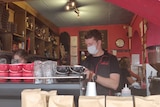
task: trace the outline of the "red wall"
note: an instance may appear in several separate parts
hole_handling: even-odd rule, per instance
[[[113,51],[111,50],[120,50],[117,53],[117,57],[128,56],[129,58],[131,54],[140,54],[140,63],[142,60],[142,47],[141,35],[140,31],[139,24],[144,18],[143,18],[139,16],[135,16],[137,17],[133,18],[132,23],[131,22],[133,36],[131,38],[131,51],[129,52],[124,50],[128,50],[129,48],[128,44],[129,41],[127,35],[127,29],[124,29],[124,25],[116,25],[96,26],[92,26],[74,27],[66,27],[60,28],[60,33],[63,32],[67,32],[71,35],[69,36],[77,36],[79,35],[79,31],[87,31],[93,29],[103,30],[107,30],[108,34],[108,51],[111,52]],[[156,45],[160,45],[160,26],[157,25],[150,22],[148,22],[147,25],[146,42],[146,47]],[[117,48],[115,44],[116,39],[118,39],[119,38],[123,38],[125,41],[125,46],[122,48]]]
[[[140,23],[143,19],[142,17],[136,15],[132,21],[132,25],[131,25],[133,29],[132,28],[133,35],[131,39],[131,54],[140,54],[140,62],[142,62],[142,44],[141,46],[142,43],[141,38],[141,34],[139,25]]]
[[[139,24],[143,19],[142,17],[138,16],[134,19],[132,26],[133,28],[133,32],[132,43],[131,54],[134,53],[140,53],[140,58],[142,61],[142,48],[141,41],[142,43],[140,33]],[[158,24],[153,24],[153,23],[148,21],[147,24],[146,40],[146,47],[150,46],[159,45],[160,45],[160,26],[156,25]],[[147,58],[146,61],[147,63]]]
[[[130,55],[129,52],[125,52],[124,50],[128,50],[128,40],[127,33],[127,29],[123,29],[125,28],[123,26],[125,25],[107,25],[109,26],[105,25],[107,26],[91,26],[75,27],[64,27],[60,28],[60,33],[64,32],[68,32],[70,36],[77,36],[79,35],[79,31],[87,31],[93,29],[103,30],[107,30],[108,39],[107,43],[108,41],[108,50],[110,53],[113,49],[117,50],[121,50],[117,52],[117,57],[128,56]],[[125,46],[122,48],[117,48],[115,44],[115,41],[119,38],[123,38],[125,41]]]
[[[147,46],[149,46],[160,45],[160,26],[155,25],[155,24],[148,22],[148,29],[146,34],[147,36]]]
[[[140,3],[140,0],[130,0],[132,1],[125,0],[121,1],[113,0],[106,0],[107,2],[109,1],[120,6],[133,12],[137,14],[138,15],[134,18],[133,19],[131,23],[133,36],[131,38],[131,54],[134,53],[139,53],[142,58],[142,40],[140,32],[139,24],[143,19],[143,18],[139,16],[142,16],[148,20],[146,38],[146,47],[156,45],[160,45],[160,19],[159,21],[160,14],[157,14],[157,11],[160,10],[159,1],[150,1],[142,0]],[[72,36],[77,36],[79,35],[79,31],[90,30],[90,29],[107,30],[108,32],[108,49],[110,53],[112,49],[119,50],[124,50],[129,48],[128,43],[127,30],[123,28],[123,25],[110,25],[108,26],[92,26],[78,27],[60,28],[60,33],[65,31],[69,33]],[[125,46],[122,48],[117,48],[115,45],[115,40],[119,38],[123,38],[125,41]],[[128,52],[118,52],[117,56],[119,57],[124,56],[130,56],[130,53]],[[141,8],[143,7],[144,9]]]

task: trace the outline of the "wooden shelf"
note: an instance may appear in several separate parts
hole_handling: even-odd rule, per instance
[[[16,34],[18,33],[13,33],[13,35],[19,37],[24,38],[24,35]]]
[[[3,32],[7,32],[7,30],[5,29],[0,29],[0,32],[5,33]]]
[[[26,28],[26,30],[28,30],[32,32],[34,32],[34,30],[30,28]]]
[[[43,38],[41,37],[35,36],[36,39],[43,40]]]
[[[36,11],[32,8],[26,2],[22,1],[23,2],[11,2],[7,4],[8,6],[7,11],[8,9],[9,15],[9,27],[10,28],[4,29],[0,29],[0,38],[2,42],[4,51],[12,52],[12,47],[14,42],[14,44],[18,44],[19,48],[22,48],[26,49],[26,51],[33,55],[37,55],[41,57],[55,58],[54,53],[55,51],[57,55],[56,59],[60,58],[59,57],[59,51],[58,46],[56,47],[58,49],[53,49],[54,45],[50,38],[51,37],[56,36],[56,38],[58,38],[58,27],[48,21]],[[57,39],[57,46],[58,44],[59,46],[59,39]],[[22,44],[25,46],[21,47],[20,47],[21,45]],[[37,36],[37,32],[38,34],[40,37]],[[8,29],[10,30],[8,31],[7,29]]]
[[[12,55],[12,52],[8,51],[0,50],[0,55]]]

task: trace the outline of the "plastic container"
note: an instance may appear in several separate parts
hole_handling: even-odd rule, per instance
[[[122,89],[121,94],[123,96],[131,96],[131,91],[127,86],[127,84],[124,85],[126,86]]]
[[[15,73],[10,72],[9,75],[11,77],[22,77],[22,73],[21,72]],[[21,79],[10,79],[11,82],[17,83],[21,82]]]
[[[14,71],[21,71],[23,66],[23,64],[9,64],[9,70]]]
[[[43,77],[43,73],[41,67],[42,69],[42,62],[43,61],[38,60],[34,61],[34,76],[37,77]],[[43,79],[35,79],[34,83],[36,84],[40,84],[43,83]]]
[[[33,71],[34,69],[34,63],[25,63],[27,64],[23,64],[23,67],[24,71]]]
[[[0,64],[0,71],[8,71],[9,69],[9,65],[7,64]]]
[[[33,72],[23,72],[22,75],[24,77],[33,77],[34,73],[33,75]],[[26,83],[33,83],[34,81],[34,79],[24,79],[23,81]]]
[[[8,77],[8,72],[0,72],[0,77]],[[0,83],[3,83],[7,81],[9,79],[0,79]]]
[[[15,71],[9,70],[10,73],[19,73],[23,72],[23,70]]]
[[[35,71],[33,70],[27,70],[23,68],[22,67],[22,71],[27,73],[31,73]]]

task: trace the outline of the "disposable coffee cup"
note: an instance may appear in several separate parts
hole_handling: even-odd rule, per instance
[[[89,82],[87,83],[86,96],[96,96],[97,95],[96,88],[96,83],[94,82]]]

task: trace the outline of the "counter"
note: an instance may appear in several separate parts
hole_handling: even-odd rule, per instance
[[[75,103],[77,104],[78,97],[83,94],[82,85],[81,83],[77,82],[78,83],[74,82],[76,83],[63,83],[47,84],[34,84],[18,83],[19,84],[13,83],[6,83],[0,84],[0,103],[2,107],[10,107],[8,106],[17,107],[21,107],[21,92],[23,89],[27,89],[40,88],[43,90],[49,91],[50,90],[57,90],[59,96],[60,95],[74,95],[75,99]]]
[[[50,78],[57,78],[61,80],[67,79],[79,79],[76,81],[66,81],[68,82],[62,81],[58,81],[57,79],[57,82],[52,84],[41,84],[27,83],[21,82],[17,83],[9,82],[1,83],[0,86],[0,103],[2,107],[7,107],[11,106],[16,107],[21,107],[21,94],[22,90],[27,89],[35,89],[39,88],[46,91],[53,90],[57,90],[57,94],[60,95],[74,95],[74,98],[76,106],[77,106],[78,102],[78,98],[80,95],[84,95],[84,88],[83,76],[62,76],[58,77],[59,76],[55,77],[47,77]],[[46,77],[1,77],[1,79],[13,79],[21,78],[21,79],[25,78],[30,79],[37,78],[46,79]]]

